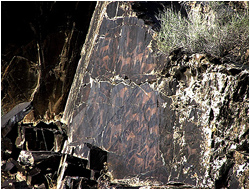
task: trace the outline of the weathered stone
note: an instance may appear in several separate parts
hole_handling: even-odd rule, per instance
[[[22,52],[19,57],[9,53],[11,48],[9,43],[4,51],[2,72],[4,113],[21,101],[33,101],[34,109],[24,120],[17,119],[2,140],[2,149],[4,188],[17,187],[56,188],[109,188],[249,188],[249,93],[249,78],[248,63],[241,64],[203,54],[188,54],[181,49],[177,49],[168,56],[158,51],[154,38],[157,34],[156,30],[160,27],[156,16],[158,10],[170,5],[178,12],[185,3],[171,2],[98,2],[80,56],[76,57],[85,37],[82,33],[82,17],[71,19],[67,17],[68,25],[58,32],[53,25],[59,16],[53,10],[64,10],[57,7],[58,3],[47,3],[34,7],[36,11],[44,10],[52,14],[48,18],[42,14],[38,18],[38,22],[31,22],[36,40],[23,40],[23,51],[18,48],[15,52]],[[25,91],[12,90],[6,84],[15,85],[16,80]],[[78,11],[80,4],[72,2],[70,10]],[[10,95],[18,93],[18,98],[12,103]],[[22,71],[21,66],[14,69],[17,62],[25,66]],[[28,87],[23,87],[24,82],[28,82]],[[10,78],[16,74],[17,78],[13,80]],[[59,122],[64,108],[63,119]],[[19,180],[9,180],[11,176]],[[53,30],[45,27],[47,23]],[[43,120],[50,124],[39,122]],[[54,119],[56,123],[49,123]]]
[[[32,97],[36,87],[37,87],[39,78],[38,67],[34,62],[24,57],[14,55],[7,66],[3,72],[2,70],[2,83],[1,81],[2,89],[2,112],[6,113],[8,112],[17,105],[24,102],[30,102],[30,97]],[[28,47],[26,51],[30,51],[30,47]]]
[[[16,106],[9,112],[3,116],[1,118],[1,136],[4,137],[11,131],[13,126],[20,121],[31,111],[33,107],[32,108],[31,102],[25,102]]]
[[[245,174],[237,172],[237,167],[241,167],[243,171],[248,171],[247,159],[243,159],[245,166],[235,163],[235,154],[230,152],[230,146],[236,153],[236,147],[242,148],[247,155],[248,141],[244,135],[248,129],[248,70],[244,69],[232,64],[222,64],[219,58],[214,58],[208,55],[198,54],[188,55],[180,49],[175,51],[167,58],[151,45],[154,44],[153,31],[139,19],[135,16],[130,4],[123,2],[99,2],[94,13],[87,38],[82,50],[82,56],[78,66],[66,106],[63,119],[69,126],[69,143],[66,150],[77,149],[76,155],[80,157],[87,155],[88,150],[81,147],[87,143],[99,147],[107,152],[107,160],[115,178],[123,178],[134,176],[138,176],[140,180],[149,178],[158,180],[164,183],[171,181],[179,182],[200,187],[217,188],[235,186],[236,174],[244,178]],[[113,9],[114,7],[124,10],[121,16]],[[247,187],[247,185],[239,180],[238,187]]]
[[[61,189],[97,189],[97,185],[98,185],[96,181],[97,180],[89,180],[88,178],[82,177],[76,177],[66,176],[63,181],[63,186],[62,184]]]
[[[1,70],[2,76],[2,100],[2,110],[3,114],[7,113],[18,104],[24,102],[33,102],[34,110],[26,117],[24,121],[37,123],[40,121],[51,122],[60,118],[64,108],[80,55],[80,49],[85,39],[88,30],[88,26],[95,6],[95,2],[3,2],[2,12],[3,20],[3,29],[2,58]]]

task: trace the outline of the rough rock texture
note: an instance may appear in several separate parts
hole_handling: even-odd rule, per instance
[[[123,2],[98,2],[92,19],[87,38],[82,50],[82,54],[70,92],[65,110],[63,119],[69,126],[69,141],[65,151],[71,152],[80,157],[88,158],[87,143],[101,148],[107,152],[107,160],[115,178],[127,178],[135,175],[141,179],[150,179],[165,183],[173,180],[200,187],[215,188],[248,188],[248,145],[249,121],[248,104],[249,76],[248,71],[229,63],[222,63],[219,58],[214,58],[208,55],[196,54],[188,55],[180,50],[175,50],[168,58],[163,54],[159,54],[154,46],[153,32],[149,26],[145,25],[143,20],[137,18],[131,7],[131,3]]]
[[[5,137],[12,129],[13,125],[14,125],[23,119],[27,113],[28,114],[32,109],[32,106],[30,102],[25,102],[16,106],[9,112],[1,118],[1,136]]]
[[[248,63],[240,64],[226,61],[222,59],[199,53],[189,54],[178,48],[168,56],[158,51],[154,38],[160,26],[156,16],[158,10],[170,5],[185,16],[186,12],[178,2],[104,2],[95,3],[91,2],[25,2],[16,3],[2,2],[3,26],[2,60],[2,120],[1,125],[4,130],[1,140],[1,165],[2,181],[1,188],[85,188],[235,188],[249,188],[249,74]],[[109,176],[109,180],[100,180],[102,175]],[[12,18],[9,13],[10,9],[16,12]],[[94,6],[95,11],[89,24]],[[34,107],[31,112],[30,101]]]
[[[68,95],[80,55],[80,50],[85,39],[92,14],[95,6],[95,2],[2,2],[2,41],[1,88],[2,96],[1,98],[2,106],[1,110],[3,115],[8,112],[19,103],[33,101],[34,110],[25,118],[25,122],[34,122],[38,123],[41,120],[48,122],[48,123],[61,117],[61,112],[63,112]]]
[[[67,135],[65,134],[64,125],[59,121],[65,105],[80,55],[81,48],[85,40],[91,17],[95,7],[96,2],[1,2],[2,29],[1,48],[1,148],[1,188],[52,188],[57,177],[57,173],[62,155],[60,153]],[[78,161],[85,162],[85,160],[69,156],[68,163],[69,167],[65,174],[70,175],[86,176],[88,172],[82,166]],[[83,168],[77,170],[80,173],[76,173],[76,166]]]

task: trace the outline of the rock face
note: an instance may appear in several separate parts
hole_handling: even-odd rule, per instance
[[[27,113],[28,114],[32,109],[32,106],[30,102],[25,102],[16,106],[9,112],[1,118],[1,134],[4,138],[12,129],[13,125],[14,125],[23,119]]]
[[[2,45],[2,62],[1,67],[2,78],[1,82],[2,86],[2,112],[5,114],[18,104],[24,102],[33,102],[34,109],[25,119],[26,122],[37,122],[41,121],[50,122],[56,120],[60,117],[64,109],[67,98],[80,55],[80,50],[85,39],[87,32],[89,23],[95,6],[95,2],[2,2],[2,8],[3,28],[2,32],[3,36]]]
[[[223,63],[217,58],[201,54],[188,55],[180,50],[175,51],[168,57],[158,52],[154,45],[154,33],[149,26],[145,25],[143,20],[138,19],[129,2],[98,2],[90,26],[88,35],[82,50],[82,53],[67,102],[63,119],[68,124],[69,140],[66,152],[72,152],[79,157],[88,158],[88,144],[98,147],[107,152],[107,156],[104,161],[108,162],[115,178],[126,178],[137,175],[140,179],[152,179],[160,182],[177,181],[201,187],[214,188],[248,188],[248,145],[249,122],[248,103],[249,77],[248,70],[236,66],[232,63]]]
[[[178,49],[167,55],[157,49],[155,37],[160,26],[156,16],[158,9],[162,9],[166,6],[172,6],[184,16],[186,12],[178,2],[109,2],[105,1],[95,3],[91,2],[71,2],[67,4],[60,2],[27,3],[25,7],[24,18],[9,18],[7,12],[12,9],[18,12],[20,4],[3,3],[3,19],[17,23],[18,32],[23,26],[27,29],[15,38],[3,41],[2,64],[2,110],[3,114],[1,126],[6,130],[2,134],[2,172],[4,176],[2,188],[56,188],[113,188],[141,187],[145,186],[169,188],[249,188],[249,74],[248,63],[242,65],[199,53],[190,54]],[[13,26],[4,28],[3,35],[14,31]],[[110,178],[99,183],[101,174]],[[29,12],[30,6],[34,12]],[[26,23],[27,18],[31,24]]]

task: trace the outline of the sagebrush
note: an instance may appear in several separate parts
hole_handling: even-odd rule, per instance
[[[194,11],[190,11],[186,17],[181,16],[180,12],[176,12],[171,9],[167,9],[159,15],[159,19],[161,22],[161,28],[158,34],[158,48],[164,53],[168,54],[175,49],[180,48],[192,53],[209,53],[209,54],[221,57],[227,54],[237,54],[234,56],[239,56],[248,50],[249,42],[249,12],[247,8],[240,11],[237,11],[228,6],[219,2],[212,2],[208,4],[210,10],[205,14],[200,14]]]

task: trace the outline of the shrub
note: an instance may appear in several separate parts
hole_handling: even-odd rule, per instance
[[[171,9],[167,9],[158,16],[161,23],[161,28],[158,34],[158,48],[163,52],[168,54],[176,48],[182,48],[191,53],[209,53],[209,54],[221,57],[229,53],[234,54],[240,53],[235,50],[240,50],[245,52],[248,50],[249,42],[249,12],[247,8],[237,12],[227,5],[219,2],[211,2],[206,5],[209,6],[209,11],[205,14],[189,11],[187,18],[181,16],[180,12],[175,12]]]

